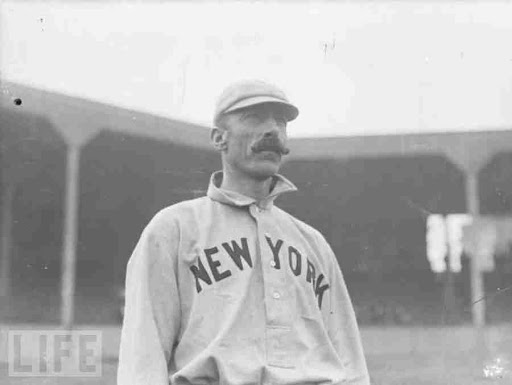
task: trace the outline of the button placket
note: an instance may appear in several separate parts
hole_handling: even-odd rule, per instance
[[[266,237],[269,237],[269,233],[264,231],[264,219],[262,215],[262,210],[255,204],[250,206],[250,213],[256,221],[260,254],[263,280],[263,293],[264,293],[266,313],[267,317],[266,322],[268,323],[272,313],[272,293],[274,292],[273,287],[273,281],[272,277],[269,273],[269,268],[266,262],[268,247]]]
[[[266,334],[267,342],[267,358],[269,365],[274,366],[288,368],[293,368],[295,365],[294,361],[293,342],[292,344],[293,336],[292,328],[286,327],[267,326]]]
[[[261,239],[260,244],[262,263],[262,270],[265,286],[264,290],[266,302],[267,325],[285,326],[287,327],[292,324],[293,318],[290,306],[293,301],[293,297],[289,291],[290,289],[287,274],[283,264],[284,254],[284,247],[279,251],[281,262],[280,269],[276,269],[277,263],[275,262],[273,253],[268,243],[266,238],[272,239],[275,243],[279,237],[272,237],[272,228],[271,216],[263,214],[259,217],[258,226]]]
[[[294,366],[291,358],[293,355],[292,332],[293,316],[291,305],[294,299],[290,292],[290,283],[287,278],[287,271],[283,269],[285,264],[281,263],[280,269],[276,269],[276,264],[273,253],[266,238],[277,240],[278,236],[272,237],[275,232],[270,230],[273,228],[271,210],[260,210],[255,206],[251,208],[251,212],[256,221],[260,254],[264,288],[263,289],[265,301],[266,317],[266,342],[267,358],[269,365],[292,368]],[[284,258],[284,248],[279,252],[282,263]]]

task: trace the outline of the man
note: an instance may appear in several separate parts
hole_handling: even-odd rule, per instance
[[[160,211],[145,228],[128,264],[126,282],[126,308],[121,340],[118,376],[118,385],[211,384],[370,384],[354,313],[341,272],[332,250],[319,232],[273,205],[274,199],[282,193],[297,190],[293,184],[278,173],[283,155],[287,155],[287,123],[297,117],[298,109],[288,101],[283,92],[272,85],[257,80],[235,83],[222,93],[216,107],[211,137],[213,145],[221,153],[223,170],[212,175],[207,196],[173,205]]]

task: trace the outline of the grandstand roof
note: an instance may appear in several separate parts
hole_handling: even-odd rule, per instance
[[[108,130],[160,140],[167,140],[178,144],[211,150],[207,127],[183,121],[118,107],[98,102],[34,88],[9,82],[3,82],[2,88],[0,108],[8,113],[0,119],[5,122],[23,115],[31,115],[48,119],[68,143],[85,143],[102,130]],[[512,150],[512,130],[490,130],[475,132],[426,133],[319,138],[290,138],[292,153],[291,159],[338,158],[400,156],[407,156],[429,154],[444,154],[464,169],[480,167],[495,154]],[[16,99],[21,99],[21,106],[14,103]]]
[[[114,106],[90,100],[34,88],[27,86],[10,82],[2,82],[2,88],[0,108],[15,114],[8,114],[14,117],[18,115],[31,115],[48,119],[68,143],[79,143],[86,142],[102,130],[108,130],[160,140],[167,140],[179,144],[210,149],[208,130],[203,127],[190,123]],[[14,104],[16,99],[22,100],[20,105]]]

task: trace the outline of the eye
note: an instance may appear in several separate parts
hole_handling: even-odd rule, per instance
[[[283,116],[278,116],[280,117],[276,117],[276,122],[279,124],[286,125],[287,123],[287,121],[285,117]]]
[[[276,114],[275,116],[274,114],[274,118],[277,124],[281,126],[286,126],[287,124],[287,120],[285,116],[280,114]]]
[[[244,113],[242,117],[243,120],[249,120],[254,122],[258,122],[262,120],[261,114],[256,111],[248,111]]]

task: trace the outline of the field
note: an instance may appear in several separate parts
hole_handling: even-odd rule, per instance
[[[418,385],[482,385],[512,384],[512,371],[502,377],[493,379],[484,377],[483,368],[483,364],[463,355],[459,357],[433,354],[429,355],[413,354],[415,355],[387,355],[371,356],[367,357],[368,364],[372,380],[372,385],[407,385],[411,384]]]
[[[475,334],[472,325],[451,327],[366,327],[361,330],[368,365],[373,385],[501,385],[512,385],[512,325],[505,324],[486,327],[484,335]],[[112,385],[116,384],[117,352],[120,335],[119,326],[102,326],[101,330],[103,343],[103,353],[102,372],[100,377],[85,378],[31,377],[9,377],[6,364],[0,364],[0,385]],[[495,372],[492,377],[488,372]],[[487,369],[487,377],[484,369]]]
[[[369,367],[372,379],[372,385],[451,385],[499,385],[512,384],[512,368],[508,367],[509,372],[502,379],[492,379],[484,378],[483,371],[483,365],[478,365],[475,360],[464,356],[457,357],[435,354],[428,355],[414,354],[412,355],[376,355],[367,357]],[[95,378],[21,378],[7,377],[7,366],[0,366],[0,383],[6,385],[63,385],[67,384],[80,385],[115,385],[116,361],[103,362],[103,376]]]

